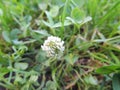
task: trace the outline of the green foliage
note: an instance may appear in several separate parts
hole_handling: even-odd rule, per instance
[[[120,82],[119,83],[120,63],[120,55],[119,57],[120,49],[120,8],[120,0],[0,0],[0,89],[3,87],[8,90],[111,90],[112,88],[115,90],[119,90]],[[53,36],[51,35],[59,37],[64,41],[65,50],[63,54],[58,57],[50,58],[47,57],[45,52],[41,48],[41,47],[48,36]]]
[[[119,90],[120,86],[120,75],[119,77],[120,74],[114,74],[113,79],[112,77],[113,83],[112,82],[113,88],[113,90]]]
[[[97,73],[104,74],[109,74],[115,72],[113,73],[118,72],[120,72],[120,66],[118,65],[112,65],[108,66],[104,66],[96,70]]]
[[[57,90],[54,82],[52,81],[47,81],[46,86],[46,87],[41,90]]]
[[[78,8],[74,8],[71,13],[72,18],[76,21],[78,21],[83,20],[85,16],[83,11],[82,11]]]

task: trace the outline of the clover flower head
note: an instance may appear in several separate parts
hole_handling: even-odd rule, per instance
[[[61,40],[61,38],[55,36],[51,36],[46,39],[48,40],[45,40],[44,44],[41,46],[42,50],[46,52],[47,53],[47,57],[52,57],[57,56],[62,53],[63,53],[63,52],[65,48],[63,44],[64,44],[64,41]]]

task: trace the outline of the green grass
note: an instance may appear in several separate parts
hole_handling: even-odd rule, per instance
[[[118,78],[119,80],[120,64],[120,54],[119,56],[120,50],[120,0],[0,0],[0,88],[5,88],[9,90],[110,90],[114,89],[115,90],[119,90],[119,83]],[[63,54],[60,59],[54,58],[48,58],[44,52],[41,48],[46,38],[53,35],[59,37],[64,41],[65,50]]]

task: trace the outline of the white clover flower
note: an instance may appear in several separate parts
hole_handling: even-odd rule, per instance
[[[65,48],[63,45],[64,43],[65,42],[61,40],[61,38],[53,36],[51,36],[46,39],[48,40],[45,40],[44,44],[41,46],[42,50],[46,52],[47,53],[47,57],[51,57],[58,56],[58,54],[64,53],[63,52]]]

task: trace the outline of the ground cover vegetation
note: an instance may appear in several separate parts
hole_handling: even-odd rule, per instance
[[[120,0],[0,0],[0,90],[120,90]]]

